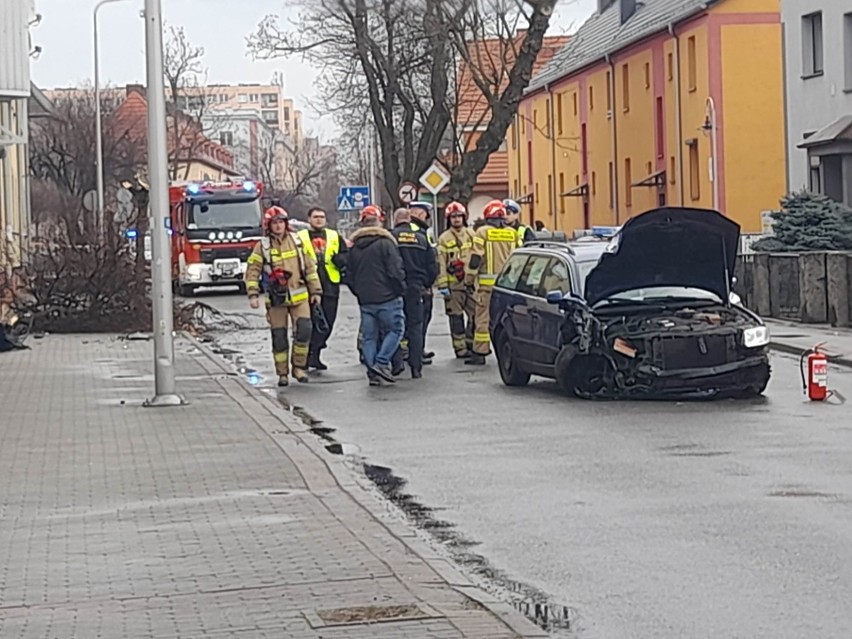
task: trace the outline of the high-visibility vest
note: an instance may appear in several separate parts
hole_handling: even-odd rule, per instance
[[[530,227],[529,227],[520,223],[517,229],[518,239],[518,246],[523,246],[526,235]]]
[[[324,265],[329,279],[332,283],[337,284],[341,282],[341,274],[338,268],[332,261],[333,256],[339,253],[340,247],[340,236],[336,231],[329,229],[324,229],[326,241],[326,248],[324,252]],[[317,256],[308,229],[303,229],[297,233],[302,242],[305,252],[312,257],[316,262]]]
[[[421,230],[425,234],[428,242],[433,248],[437,248],[437,243],[433,235],[431,228],[425,229],[419,225],[413,222],[409,222],[410,229],[416,232]]]

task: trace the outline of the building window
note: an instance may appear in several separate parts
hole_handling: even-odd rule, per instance
[[[622,68],[622,90],[623,110],[626,114],[630,109],[630,81],[628,64],[624,64]]]
[[[667,77],[668,81],[672,81],[674,77],[674,72],[673,53],[667,53]]]
[[[632,190],[631,186],[632,182],[632,167],[630,158],[625,158],[624,163],[624,169],[625,173],[624,177],[625,185],[625,207],[632,207]]]
[[[516,150],[518,146],[518,117],[516,114],[515,119],[515,123],[511,126],[512,145],[512,149]]]
[[[232,132],[228,131],[223,131],[220,135],[220,142],[222,146],[230,147],[234,145],[234,137]]]
[[[548,191],[547,195],[548,201],[548,214],[552,214],[554,207],[554,203],[552,199],[553,195],[553,176],[548,174]]]
[[[252,94],[250,94],[250,102],[255,103],[257,103],[259,100],[259,95],[254,93]]]
[[[852,92],[852,13],[847,13],[844,17],[844,53],[845,67],[844,71],[845,77],[845,90]]]
[[[565,192],[565,177],[564,173],[559,173],[559,191],[558,195],[559,201],[559,210],[561,215],[565,215],[565,198],[563,195]]]
[[[608,166],[609,188],[609,208],[612,209],[614,208],[614,193],[615,189],[614,176],[614,166],[612,162],[609,162]]]
[[[824,69],[823,64],[823,36],[822,13],[816,12],[802,17],[803,74],[804,77],[808,77],[822,74]]]
[[[578,94],[576,91],[572,93],[573,107],[573,112],[574,116],[578,116]]]
[[[244,94],[239,94],[237,98],[239,104],[240,103],[246,103],[247,101],[247,96]]]
[[[536,182],[534,188],[534,199],[536,204],[540,204],[539,189],[539,184],[540,183]]]
[[[589,109],[590,111],[594,110],[594,96],[593,87],[591,86],[590,85],[588,93],[589,105]]]
[[[557,129],[558,135],[563,135],[563,94],[559,93],[556,97],[557,121]]]
[[[691,93],[697,90],[697,71],[696,48],[696,41],[695,36],[690,36],[687,41],[687,57],[688,79],[688,89]]]
[[[810,167],[809,184],[809,191],[812,193],[822,193],[821,176],[820,166]]]
[[[693,139],[687,142],[689,149],[689,166],[690,188],[690,196],[693,201],[700,200],[700,164],[698,143],[698,139]]]
[[[537,109],[533,109],[533,118],[532,122],[534,131],[534,133],[538,126],[538,122]]]
[[[545,107],[546,111],[545,118],[545,135],[549,137],[553,137],[553,132],[551,129],[551,100],[547,99],[545,102]]]
[[[519,115],[520,125],[520,130],[521,134],[525,134],[525,116],[521,115]]]
[[[670,177],[669,181],[672,185],[676,184],[676,174],[677,176],[676,167],[676,159],[673,155],[670,158]]]
[[[664,157],[665,151],[665,119],[663,97],[656,97],[656,146],[657,158],[660,159]]]
[[[593,171],[591,174],[591,195],[594,196],[596,195],[596,173]]]
[[[513,191],[512,195],[517,198],[518,197],[519,189],[519,182],[516,178],[513,182]]]
[[[650,89],[651,85],[651,80],[650,63],[646,62],[644,66],[644,70],[645,86],[646,89]]]
[[[612,88],[611,75],[610,71],[606,71],[606,106],[608,113],[612,111]]]

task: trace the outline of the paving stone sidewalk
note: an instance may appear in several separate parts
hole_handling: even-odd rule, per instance
[[[244,637],[349,639],[370,638],[542,637],[547,635],[519,615],[485,596],[437,556],[418,546],[416,534],[375,516],[384,506],[345,475],[348,469],[325,458],[296,424],[285,422],[273,402],[231,375],[189,341],[178,339],[178,384],[192,404],[181,408],[155,409],[141,407],[153,387],[150,342],[101,337],[53,336],[29,342],[33,350],[0,354],[0,638],[12,638]]]

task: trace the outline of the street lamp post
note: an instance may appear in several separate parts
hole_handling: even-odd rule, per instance
[[[717,138],[718,134],[717,123],[717,114],[715,104],[712,97],[708,97],[705,106],[706,113],[704,126],[702,128],[709,134],[711,143],[711,175],[713,190],[713,209],[719,211],[719,205],[718,155]]]
[[[96,134],[96,174],[97,212],[96,227],[99,233],[103,233],[104,209],[104,180],[103,157],[102,122],[100,91],[99,44],[98,15],[100,9],[103,5],[118,2],[125,0],[101,0],[96,5],[93,12],[94,29],[93,33],[94,41],[94,83],[96,118],[95,126]]]
[[[173,324],[173,304],[171,284],[171,241],[170,236],[168,186],[168,165],[165,98],[163,66],[163,44],[161,0],[145,0],[146,64],[148,109],[147,114],[147,132],[150,227],[152,245],[151,276],[154,338],[155,374],[155,396],[146,403],[150,406],[175,406],[183,403],[175,388]]]

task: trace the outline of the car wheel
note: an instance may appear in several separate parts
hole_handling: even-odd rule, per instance
[[[185,297],[195,297],[196,287],[193,285],[187,284],[185,285],[180,285],[179,292],[180,296]]]
[[[752,399],[761,396],[764,392],[768,384],[770,377],[770,368],[768,364],[760,367],[759,371],[755,373],[754,379],[750,380],[750,382],[741,389],[734,392],[733,397],[737,399]]]
[[[238,285],[238,290],[239,294],[244,295],[248,294],[247,293],[247,288],[245,283],[242,283]]]
[[[524,386],[529,383],[531,375],[520,368],[514,358],[510,341],[507,335],[502,331],[497,335],[496,344],[496,353],[500,375],[504,384],[508,386]]]

